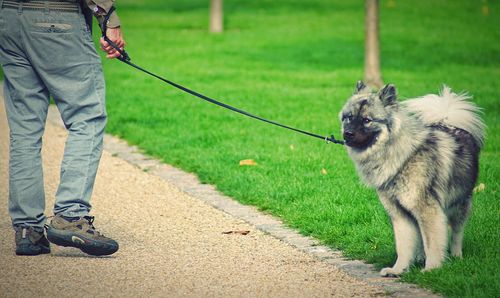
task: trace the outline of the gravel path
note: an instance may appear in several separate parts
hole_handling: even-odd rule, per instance
[[[130,296],[261,297],[365,297],[384,296],[384,289],[356,279],[333,266],[314,258],[236,218],[192,197],[158,177],[143,171],[106,151],[103,155],[95,187],[93,199],[93,213],[96,217],[95,224],[100,231],[116,239],[120,244],[120,251],[109,257],[92,257],[82,253],[77,249],[52,246],[52,254],[33,257],[17,257],[14,253],[14,236],[7,210],[8,184],[8,131],[3,102],[0,97],[0,231],[3,236],[0,245],[0,297],[57,296],[107,296]],[[46,214],[50,215],[59,175],[59,171],[66,134],[64,129],[48,123],[45,134],[43,151],[45,184],[47,200]],[[241,230],[251,231],[247,235],[223,234],[224,231]]]

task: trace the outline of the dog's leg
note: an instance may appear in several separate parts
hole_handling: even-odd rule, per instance
[[[451,250],[450,248],[451,255],[455,257],[462,258],[462,248],[463,236],[465,224],[463,221],[461,225],[452,225],[451,246]]]
[[[422,240],[422,236],[419,230],[418,230],[417,245],[417,247],[415,257],[415,261],[418,262],[424,263],[425,261],[425,254]],[[418,229],[418,225],[417,224],[417,229]]]
[[[391,217],[396,245],[397,260],[393,267],[383,268],[380,272],[380,276],[397,276],[401,274],[406,270],[407,270],[414,259],[420,240],[420,235],[417,224],[414,218],[398,204],[381,193],[379,193],[379,198]]]
[[[449,217],[449,221],[451,226],[451,246],[450,251],[452,256],[462,258],[462,248],[463,236],[465,224],[467,220],[470,209],[471,201],[470,196],[469,199],[465,200],[463,204],[451,210]]]
[[[414,214],[418,222],[420,231],[422,236],[426,258],[424,272],[435,268],[440,267],[445,257],[445,253],[447,244],[447,219],[442,209],[437,202],[437,200],[429,199],[433,201],[427,201],[423,206],[419,206],[416,213]]]
[[[392,221],[396,245],[397,256],[397,260],[392,268],[385,268],[380,271],[380,276],[398,276],[408,269],[413,260],[414,260],[419,240],[419,235],[418,228],[414,220],[405,215],[401,215],[399,216],[395,216]]]

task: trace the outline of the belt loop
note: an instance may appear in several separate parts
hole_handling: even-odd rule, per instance
[[[3,7],[3,1],[5,0],[0,0],[0,11]]]
[[[49,1],[45,1],[44,4],[45,8],[44,9],[45,14],[48,15],[50,12],[50,8],[49,3],[50,5]]]
[[[18,10],[18,14],[22,14],[23,6],[23,2],[21,2],[23,1],[19,2]]]

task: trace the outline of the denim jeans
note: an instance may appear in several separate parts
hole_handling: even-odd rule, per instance
[[[91,209],[90,200],[97,170],[103,147],[103,137],[106,120],[105,97],[105,87],[100,58],[97,54],[89,31],[81,12],[65,12],[48,9],[44,10],[14,9],[5,7],[0,9],[0,61],[4,74],[4,97],[10,131],[9,184],[9,211],[14,226],[26,226],[43,227],[46,217],[44,213],[45,201],[41,149],[50,97],[54,99],[69,134],[66,142],[60,174],[60,180],[55,199],[54,214],[74,217],[87,215]]]

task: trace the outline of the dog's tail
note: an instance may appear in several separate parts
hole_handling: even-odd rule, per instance
[[[438,124],[462,129],[470,133],[481,148],[484,142],[484,135],[485,125],[479,115],[483,111],[471,101],[469,101],[472,97],[465,93],[459,94],[453,93],[449,87],[444,86],[439,96],[431,94],[415,99],[404,101],[409,111],[417,116],[427,125],[434,125]]]

